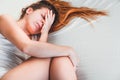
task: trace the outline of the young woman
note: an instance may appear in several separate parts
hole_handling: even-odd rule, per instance
[[[66,25],[71,19],[77,16],[89,21],[89,19],[94,19],[96,16],[101,15],[106,15],[106,13],[101,11],[97,11],[86,7],[76,8],[78,7],[72,7],[68,2],[57,0],[43,0],[32,4],[22,10],[22,14],[19,20],[17,21],[8,15],[0,15],[0,66],[0,72],[1,78],[0,80],[77,80],[77,77],[75,72],[75,68],[77,64],[78,59],[76,58],[76,54],[72,48],[68,46],[61,46],[52,44],[47,42],[48,34],[51,32],[56,31],[60,29]]]

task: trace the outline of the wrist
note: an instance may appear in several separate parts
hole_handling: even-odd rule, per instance
[[[41,30],[41,34],[48,34],[50,32],[47,30]]]
[[[49,31],[44,31],[40,33],[42,34],[40,35],[48,35]]]
[[[40,37],[39,41],[46,42],[47,42],[48,34],[49,33],[41,33],[41,37]]]

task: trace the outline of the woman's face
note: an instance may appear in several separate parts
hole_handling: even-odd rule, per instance
[[[44,24],[45,19],[45,15],[48,13],[49,9],[45,8],[38,9],[34,11],[33,10],[32,8],[28,8],[28,10],[26,12],[27,16],[26,21],[26,27],[27,31],[31,34],[35,34],[40,33],[41,30]]]

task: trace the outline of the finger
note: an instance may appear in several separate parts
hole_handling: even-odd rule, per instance
[[[46,14],[45,17],[45,22],[47,20],[48,16],[48,14]]]
[[[50,16],[52,16],[52,10],[50,10]]]
[[[47,19],[49,15],[49,11],[47,11],[46,17]]]
[[[50,20],[52,17],[52,11],[50,11],[52,10],[48,11],[48,16],[47,16]]]
[[[50,10],[48,15],[51,16],[51,11],[53,10]]]
[[[47,14],[51,13],[50,12],[50,10],[48,10]]]
[[[55,14],[53,14],[52,18],[53,16],[53,20],[55,18]]]
[[[52,22],[54,20],[55,16],[56,15],[52,15],[51,18]]]

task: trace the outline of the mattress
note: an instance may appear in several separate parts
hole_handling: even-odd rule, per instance
[[[78,18],[73,19],[66,27],[56,32],[50,34],[49,37],[49,42],[56,44],[63,45],[67,45],[73,47],[76,52],[79,56],[80,62],[78,67],[77,68],[77,72],[78,80],[120,80],[120,39],[120,0],[73,0],[75,1],[69,0],[65,0],[72,2],[73,5],[79,7],[84,6],[98,9],[99,10],[105,10],[107,11],[109,15],[108,16],[100,17],[96,21],[92,21],[93,25],[92,27],[87,21],[86,21],[82,19]]]
[[[73,47],[76,52],[79,56],[80,62],[78,66],[77,67],[77,74],[78,80],[120,80],[120,36],[120,0],[65,0],[71,2],[72,5],[75,6],[79,7],[84,6],[98,9],[99,10],[106,10],[109,14],[108,16],[100,17],[96,21],[92,21],[94,27],[92,26],[86,21],[80,18],[75,18],[69,22],[70,23],[60,30],[49,34],[49,42],[55,44],[61,45],[65,45]],[[38,0],[29,0],[20,1],[16,0],[11,1],[5,0],[1,0],[0,6],[0,14],[5,13],[9,14],[16,18],[20,17],[19,16],[18,13],[20,13],[20,9],[23,7],[27,4],[31,3]],[[13,6],[16,5],[16,7]]]

